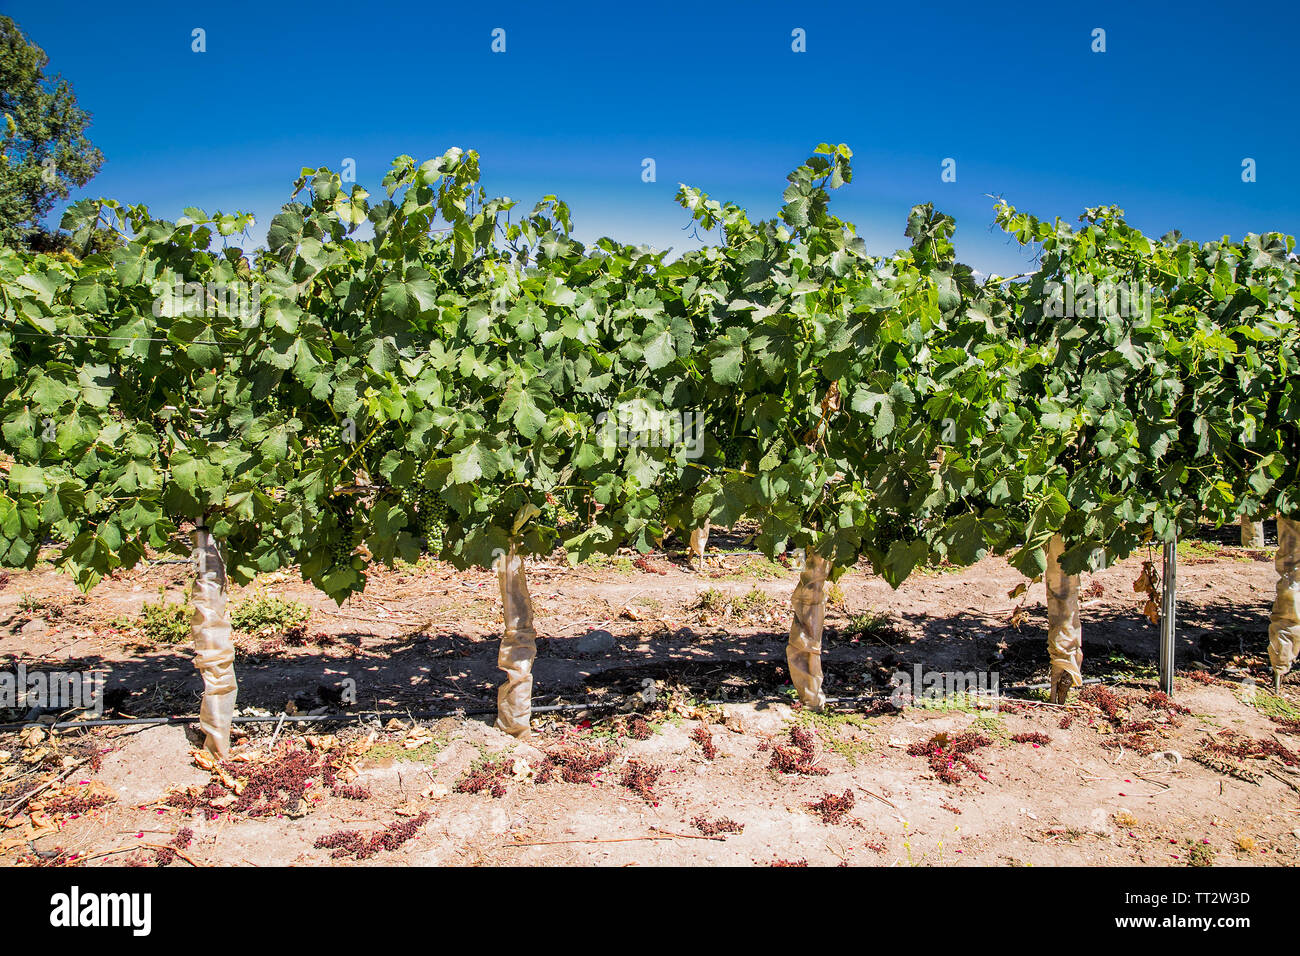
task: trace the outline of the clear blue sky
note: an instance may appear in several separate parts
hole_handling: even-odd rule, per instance
[[[686,248],[685,215],[671,200],[680,180],[769,217],[778,208],[785,175],[821,141],[846,142],[855,150],[855,182],[835,197],[838,214],[856,223],[875,253],[899,247],[909,205],[928,200],[957,217],[961,257],[983,271],[1023,272],[1022,254],[991,229],[991,192],[1039,215],[1073,218],[1086,206],[1116,202],[1140,228],[1158,235],[1174,227],[1199,240],[1254,231],[1300,229],[1300,190],[1294,70],[1300,50],[1300,11],[1295,4],[1064,2],[1005,4],[766,2],[484,2],[459,4],[372,2],[68,3],[57,0],[4,0],[3,9],[47,53],[93,116],[92,139],[106,155],[104,169],[81,194],[141,202],[170,218],[187,205],[257,214],[259,241],[301,167],[357,162],[358,180],[374,193],[394,155],[428,158],[453,145],[480,150],[487,190],[528,203],[552,191],[572,205],[579,234]],[[207,53],[191,53],[191,29],[206,29]],[[957,182],[940,182],[941,161],[957,160]],[[1258,182],[1241,182],[1244,157],[1256,159]],[[644,157],[657,161],[657,183],[640,179]],[[506,53],[491,53],[491,31],[506,30]],[[1092,53],[1092,30],[1106,29],[1106,53]],[[807,53],[791,51],[793,29],[806,30]]]

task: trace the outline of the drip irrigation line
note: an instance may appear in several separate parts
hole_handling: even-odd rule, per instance
[[[368,720],[397,719],[427,720],[458,716],[485,716],[497,713],[497,708],[468,709],[457,708],[421,711],[397,710],[360,712],[348,714],[244,716],[232,717],[231,725],[256,724],[362,723]],[[52,724],[43,724],[34,720],[0,725],[0,732],[12,732],[35,726],[48,730],[87,729],[118,726],[168,725],[197,723],[200,717],[196,715],[129,718],[101,718],[77,721],[59,721]],[[623,705],[621,701],[537,705],[530,708],[533,714],[615,709]],[[766,695],[743,701],[712,699],[701,702],[706,706],[722,706],[741,703],[787,703],[791,699],[783,695]],[[830,697],[826,702],[834,704],[850,704],[879,702],[892,699],[892,694],[879,693],[850,697]],[[1004,691],[1022,691],[1048,689],[1048,683],[1009,686]],[[1107,683],[1103,678],[1088,678],[1082,683],[1090,685]]]

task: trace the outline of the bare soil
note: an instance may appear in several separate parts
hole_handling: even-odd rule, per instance
[[[658,556],[568,567],[562,560],[533,562],[528,575],[539,635],[534,702],[587,704],[589,709],[538,712],[532,741],[523,744],[493,729],[500,608],[494,575],[427,563],[375,575],[364,595],[337,606],[288,574],[270,575],[232,594],[232,605],[258,590],[308,604],[312,614],[303,634],[238,635],[241,714],[442,711],[451,716],[341,724],[243,724],[229,765],[199,766],[192,723],[0,734],[0,863],[11,865],[442,865],[521,864],[666,865],[1295,865],[1300,843],[1300,738],[1295,735],[1299,684],[1287,681],[1281,701],[1268,696],[1267,629],[1275,582],[1271,553],[1193,541],[1179,562],[1179,676],[1172,705],[1153,697],[1158,633],[1133,589],[1144,555],[1084,578],[1085,677],[1104,680],[1066,708],[1052,707],[1033,686],[1047,679],[1043,585],[1008,596],[1024,580],[1000,558],[967,569],[916,574],[896,592],[861,567],[847,571],[829,597],[824,665],[831,697],[887,696],[898,671],[995,673],[1004,697],[993,709],[939,702],[896,709],[878,699],[841,705],[818,717],[798,708],[783,668],[794,570],[751,555],[712,552],[702,569]],[[187,645],[150,643],[128,625],[148,600],[184,601],[192,574],[185,564],[154,564],[107,580],[86,597],[51,569],[11,574],[0,596],[0,670],[106,670],[106,717],[194,715],[202,689]],[[258,768],[301,792],[303,799],[239,808],[238,797]],[[597,628],[614,636],[611,651],[581,654],[580,639]],[[318,759],[345,767],[331,787],[332,772],[300,769]],[[24,713],[0,710],[0,720],[22,721]],[[338,698],[355,686],[355,704]]]

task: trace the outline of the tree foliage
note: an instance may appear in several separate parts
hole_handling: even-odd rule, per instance
[[[98,171],[104,158],[85,136],[91,115],[79,107],[69,83],[60,76],[47,77],[44,71],[49,59],[42,49],[29,41],[10,17],[0,16],[0,108],[5,126],[0,133],[0,244],[34,242],[45,248],[59,244],[39,223],[58,199],[67,198],[71,186],[84,186]]]

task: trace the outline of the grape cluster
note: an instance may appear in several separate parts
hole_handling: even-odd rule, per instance
[[[575,525],[578,520],[578,514],[567,501],[562,500],[553,494],[547,494],[546,502],[541,511],[541,521],[546,525],[559,529]]]
[[[416,527],[420,535],[424,539],[427,552],[435,554],[442,550],[449,514],[448,507],[435,490],[424,488],[413,488],[408,486],[401,490],[401,499],[403,507],[414,514]]]
[[[344,444],[342,427],[335,423],[329,423],[317,427],[316,431],[321,447],[330,447],[339,446]]]
[[[732,435],[723,438],[720,443],[721,450],[723,455],[725,466],[729,468],[739,468],[743,465],[744,449],[741,440],[738,436]]]
[[[919,539],[920,535],[916,522],[912,519],[904,516],[895,511],[886,511],[877,516],[874,537],[876,545],[883,549],[897,541],[910,542]]]
[[[349,496],[335,496],[327,501],[327,508],[334,519],[338,532],[330,544],[331,557],[333,566],[345,565],[350,562],[355,546],[353,540],[353,502]]]
[[[668,512],[673,505],[681,498],[684,492],[684,485],[682,472],[675,467],[670,465],[670,469],[661,479],[657,489],[657,493],[660,504],[657,517],[661,525],[666,524]]]

